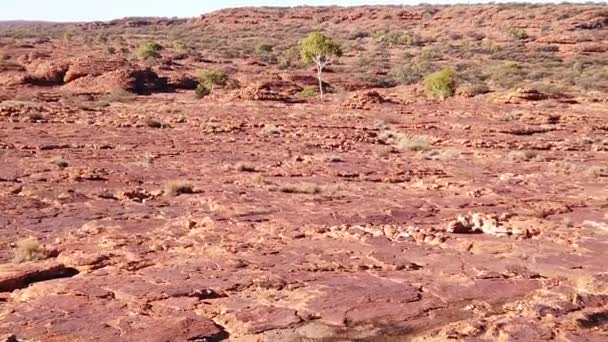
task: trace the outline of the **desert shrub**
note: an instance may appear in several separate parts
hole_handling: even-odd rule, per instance
[[[242,162],[238,162],[240,163],[235,164],[233,168],[235,170],[241,172],[257,172],[257,170],[255,166],[247,163]]]
[[[380,42],[386,44],[390,46],[419,46],[425,44],[422,38],[416,34],[408,31],[403,31],[401,32],[389,32],[380,37]]]
[[[587,90],[591,90],[604,91],[608,90],[608,67],[591,66],[584,68],[583,72],[580,73],[573,76],[572,83],[577,86],[583,89]]]
[[[49,255],[48,251],[43,247],[39,243],[38,239],[31,237],[29,238],[23,239],[16,242],[16,246],[14,258],[14,261],[18,263],[30,261],[37,261],[47,259]]]
[[[281,69],[288,69],[294,67],[298,65],[300,60],[300,52],[298,46],[294,46],[287,49],[282,53],[278,59],[279,67]]]
[[[198,80],[199,78],[199,83],[195,90],[195,94],[197,98],[203,98],[209,95],[213,90],[217,86],[225,86],[228,82],[229,79],[227,74],[223,71],[210,69],[204,69],[199,71]]]
[[[272,45],[265,43],[260,43],[256,46],[255,50],[256,54],[260,55],[264,55],[272,53],[274,48]]]
[[[452,68],[444,68],[425,77],[424,82],[424,86],[427,94],[435,98],[443,100],[450,96],[454,95],[455,90],[456,86],[456,71]]]
[[[388,77],[380,75],[374,72],[364,72],[355,76],[356,79],[367,83],[372,87],[379,88],[390,88],[399,85],[399,82],[398,82],[390,76]]]
[[[425,151],[431,148],[432,143],[432,139],[426,136],[422,135],[416,135],[400,139],[397,146],[400,150],[419,151]]]
[[[155,42],[146,42],[138,49],[137,54],[140,59],[141,60],[146,61],[144,60],[159,58],[160,56],[160,52],[163,48],[161,45]]]
[[[366,38],[370,36],[370,34],[369,32],[361,31],[354,31],[349,34],[347,39],[350,40],[356,40]]]
[[[565,88],[557,84],[548,83],[542,82],[539,82],[535,83],[531,83],[530,87],[537,90],[542,93],[545,94],[553,96],[558,96],[563,94],[567,91],[566,90]]]
[[[162,128],[163,126],[162,122],[154,118],[146,118],[144,121],[145,125],[150,128]]]
[[[488,93],[490,92],[490,89],[486,83],[482,81],[478,82],[468,83],[462,83],[459,81],[458,89],[458,93],[464,96],[474,97],[475,96]]]
[[[559,51],[559,47],[555,45],[545,45],[536,48],[536,51],[541,52],[557,52]]]
[[[281,185],[277,188],[273,190],[291,194],[317,194],[322,192],[322,188],[318,185],[313,183],[301,182],[303,183]]]
[[[216,85],[221,86],[225,86],[228,80],[228,75],[224,72],[219,70],[209,69],[200,70],[198,75],[199,83],[209,86],[212,90]]]
[[[486,40],[479,41],[472,41],[470,42],[468,41],[462,46],[466,49],[471,53],[476,54],[494,55],[502,51],[502,47],[495,42],[491,40]]]
[[[180,40],[176,40],[175,42],[174,40],[173,46],[176,51],[182,53],[187,51],[187,47],[186,43]]]
[[[451,160],[460,158],[460,152],[453,150],[431,150],[429,151],[421,151],[417,156],[418,158],[426,160]]]
[[[49,163],[56,166],[61,169],[67,168],[69,165],[68,161],[61,157],[54,157],[49,160]]]
[[[378,137],[379,141],[384,144],[393,145],[400,150],[419,151],[425,151],[430,149],[434,140],[430,137],[422,135],[416,135],[410,136],[394,130],[388,129],[385,127],[381,127],[382,130]]]
[[[210,95],[211,91],[211,89],[209,85],[203,83],[199,83],[196,88],[195,91],[195,93],[196,97],[200,99]]]
[[[509,28],[507,28],[507,33],[515,40],[524,40],[528,38],[529,38],[529,36],[526,32],[525,30],[517,28],[511,27]]]
[[[533,151],[514,151],[508,154],[509,159],[516,161],[542,161],[543,159],[537,152]]]
[[[97,105],[101,107],[106,107],[113,103],[126,103],[132,101],[135,96],[124,89],[116,88],[109,93],[102,95],[97,102]]]
[[[389,73],[392,80],[399,84],[406,85],[414,84],[422,80],[425,75],[432,71],[432,66],[429,62],[425,61],[415,61],[393,68]]]
[[[300,96],[305,97],[312,97],[316,96],[319,93],[317,88],[313,87],[306,87],[300,92]]]
[[[261,43],[256,46],[255,51],[256,54],[258,58],[259,58],[266,63],[273,64],[277,64],[278,60],[277,56],[273,53],[274,48],[272,45],[265,43]]]
[[[193,187],[191,183],[184,181],[171,181],[166,184],[164,190],[164,194],[168,196],[174,196],[172,197],[178,196],[182,194],[190,194],[194,193]]]
[[[417,56],[418,61],[423,62],[430,62],[434,60],[442,58],[441,57],[441,55],[435,50],[431,48],[423,48]]]
[[[69,42],[72,41],[73,37],[74,37],[74,33],[70,32],[66,32],[63,34],[63,38],[65,42]]]
[[[433,71],[433,66],[431,62],[433,58],[433,52],[429,49],[424,49],[417,55],[413,56],[410,54],[404,54],[404,58],[411,58],[410,62],[394,67],[390,70],[389,75],[391,79],[397,84],[408,85],[416,83],[423,79],[425,75],[426,75]]]
[[[486,39],[486,35],[480,32],[476,31],[468,31],[466,34],[467,36],[473,40],[478,41],[482,41],[485,37]]]
[[[497,65],[493,65],[488,68],[484,72],[492,83],[500,87],[505,88],[512,88],[522,83],[525,79],[527,73],[525,69],[521,64],[513,62],[507,62]]]

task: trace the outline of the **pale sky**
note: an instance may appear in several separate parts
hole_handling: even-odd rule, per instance
[[[342,6],[359,5],[390,4],[416,4],[420,2],[429,3],[473,3],[486,2],[482,0],[424,0],[420,1],[412,0],[307,0],[303,1],[287,0],[227,0],[221,1],[213,0],[87,0],[0,0],[0,20],[35,20],[58,21],[80,21],[107,20],[131,16],[193,17],[205,13],[222,8],[252,6],[288,6],[309,5],[314,6],[327,5],[338,5]],[[526,2],[524,1],[511,0],[510,2]],[[548,2],[542,0],[528,2]]]

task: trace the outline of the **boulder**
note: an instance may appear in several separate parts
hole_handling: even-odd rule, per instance
[[[351,109],[359,109],[370,110],[373,104],[381,104],[387,101],[377,91],[369,90],[355,93],[347,100],[343,103],[343,107]]]
[[[69,62],[65,61],[52,61],[48,62],[43,62],[31,67],[27,75],[24,80],[25,84],[30,84],[44,86],[62,85],[64,81],[64,78],[69,68]]]

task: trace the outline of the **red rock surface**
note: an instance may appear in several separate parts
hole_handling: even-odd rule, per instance
[[[291,72],[247,63],[245,59],[184,59],[147,68],[145,63],[110,57],[98,63],[74,44],[57,38],[34,46],[27,38],[0,45],[21,68],[0,68],[0,80],[36,76],[42,83],[0,83],[0,274],[0,336],[9,341],[299,341],[303,340],[420,341],[603,341],[607,339],[608,271],[608,181],[607,112],[602,93],[577,93],[581,101],[565,102],[556,97],[500,103],[484,96],[450,98],[441,103],[420,95],[407,86],[351,92],[343,89],[356,82],[341,64],[325,76],[336,90],[321,100],[299,98],[298,91],[312,82],[302,70]],[[240,25],[280,26],[289,23],[328,22],[327,27],[377,28],[389,22],[412,23],[436,28],[460,20],[466,14],[540,31],[530,14],[557,16],[578,7],[542,7],[529,10],[455,6],[433,10],[432,22],[424,23],[424,10],[399,8],[266,10],[229,10],[190,20],[133,19],[68,26],[92,34],[104,29],[139,30],[187,28],[213,24],[234,28]],[[179,84],[204,67],[223,68],[232,79],[243,80],[241,89],[219,88],[201,101]],[[54,252],[45,260],[16,263],[13,257],[19,240],[32,236]],[[570,16],[560,16],[565,30],[591,30],[603,25],[599,11],[583,8]],[[107,94],[118,88],[148,95]],[[461,27],[497,32],[465,21]],[[366,106],[344,106],[350,99],[364,100]]]

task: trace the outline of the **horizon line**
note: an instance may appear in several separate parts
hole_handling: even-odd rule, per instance
[[[381,4],[359,5],[308,5],[286,6],[251,6],[229,7],[217,9],[191,16],[145,16],[129,15],[121,17],[93,20],[72,20],[16,19],[0,19],[0,23],[15,23],[64,24],[105,23],[121,20],[134,19],[157,19],[186,20],[206,16],[215,13],[228,10],[251,9],[268,9],[283,10],[307,8],[357,8],[374,7],[378,8],[399,7],[442,7],[465,6],[494,6],[498,5],[521,6],[530,6],[528,5],[543,6],[608,6],[608,1],[576,1],[572,2],[568,1],[547,1],[541,0],[521,2],[507,1],[471,2],[467,0],[450,1],[445,0],[450,2],[432,4],[421,2],[414,4]]]

